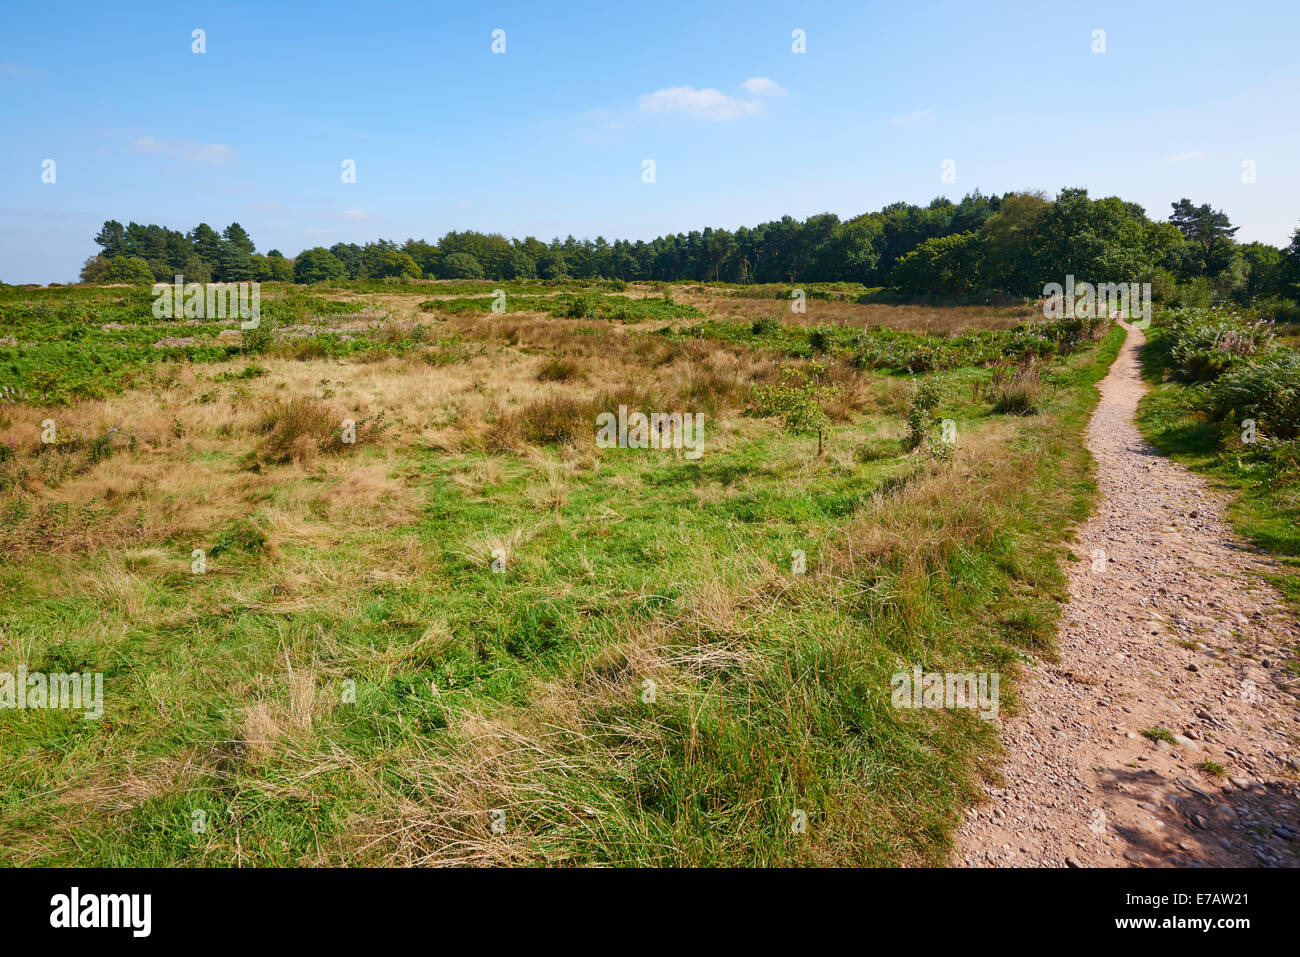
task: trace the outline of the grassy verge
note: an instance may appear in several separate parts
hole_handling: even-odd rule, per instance
[[[1206,476],[1217,490],[1227,493],[1230,500],[1228,515],[1235,529],[1249,541],[1276,556],[1283,572],[1270,578],[1294,611],[1300,615],[1300,472],[1293,454],[1285,446],[1269,448],[1262,442],[1253,447],[1241,441],[1242,430],[1237,422],[1213,422],[1201,411],[1199,398],[1206,386],[1176,380],[1173,354],[1174,331],[1157,316],[1142,352],[1143,374],[1152,389],[1140,404],[1137,421],[1143,435],[1161,453]],[[1295,348],[1283,337],[1278,348]]]

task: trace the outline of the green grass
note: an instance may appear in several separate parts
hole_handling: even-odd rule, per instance
[[[507,313],[526,312],[542,312],[555,317],[577,319],[607,319],[627,323],[700,317],[705,315],[693,306],[676,302],[668,297],[631,298],[624,296],[586,292],[551,295],[518,295],[507,292],[504,303],[498,307],[496,297],[489,295],[428,300],[420,304],[420,309],[450,314],[473,313],[492,313],[495,307]]]
[[[226,362],[245,354],[242,345],[218,341],[221,330],[237,326],[237,322],[158,320],[153,317],[150,286],[132,287],[68,287],[56,288],[0,287],[0,340],[14,340],[14,345],[0,344],[0,385],[22,390],[34,403],[55,405],[122,392],[127,387],[167,384],[177,364]],[[377,322],[387,317],[381,309],[358,310],[357,304],[319,297],[292,285],[262,284],[262,320],[266,330],[318,322],[325,325],[306,342],[285,342],[286,350],[310,345],[315,357],[343,357],[375,350],[398,355],[416,344],[384,340],[374,330],[360,331],[348,337],[328,331],[329,322],[361,318]],[[202,339],[194,344],[157,346],[167,339]]]
[[[940,416],[958,421],[958,453],[951,464],[903,454],[879,438],[902,430],[900,416],[869,412],[835,424],[819,460],[812,437],[787,437],[765,421],[739,418],[725,441],[707,429],[699,462],[647,450],[604,450],[584,466],[545,444],[519,456],[402,445],[388,465],[421,499],[415,519],[391,525],[365,513],[319,537],[282,532],[273,515],[312,516],[309,492],[329,496],[331,475],[319,470],[251,492],[240,518],[213,528],[201,542],[172,539],[72,556],[37,552],[0,565],[0,669],[103,671],[106,717],[95,723],[58,711],[0,711],[0,862],[83,866],[369,864],[443,860],[632,865],[940,864],[953,828],[998,758],[996,727],[969,712],[891,708],[890,675],[901,670],[1001,672],[1002,710],[1014,709],[1016,662],[1050,653],[1065,582],[1060,565],[1069,528],[1087,514],[1095,493],[1082,430],[1123,335],[1117,330],[1053,363],[1041,416],[997,417],[972,388],[990,375],[976,357],[944,374]],[[218,375],[254,387],[261,374],[241,355]],[[204,456],[217,467],[237,468],[238,447]],[[189,573],[193,548],[207,550],[208,573]],[[505,835],[489,829],[495,808],[508,810]],[[808,574],[792,574],[793,552],[805,552]],[[795,810],[807,812],[807,833],[790,829]],[[504,573],[491,570],[495,546],[506,550]],[[97,329],[103,313],[65,322]],[[203,833],[191,829],[196,810],[207,815]],[[381,460],[360,448],[355,465]],[[880,455],[849,454],[869,442]]]
[[[666,327],[660,334],[677,335],[763,347],[793,358],[811,358],[821,355],[841,355],[860,368],[909,374],[987,365],[1013,357],[1067,355],[1082,342],[1086,343],[1103,323],[1084,320],[1035,321],[1023,323],[1011,330],[985,330],[958,336],[943,336],[875,327],[865,329],[847,325],[807,326],[783,325],[779,316],[769,316],[750,323],[713,319],[678,332]]]
[[[1163,727],[1152,727],[1154,728],[1144,729],[1141,733],[1153,742],[1163,741],[1172,745],[1176,744],[1173,734],[1167,729]]]

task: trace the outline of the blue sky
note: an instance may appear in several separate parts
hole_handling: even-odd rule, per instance
[[[8,282],[72,281],[103,220],[155,222],[178,229],[241,222],[262,251],[411,236],[433,240],[451,228],[515,235],[632,238],[830,211],[846,218],[896,200],[924,203],[939,195],[1077,186],[1138,202],[1159,218],[1183,195],[1228,211],[1243,240],[1285,244],[1300,220],[1300,4],[1289,2],[1001,2],[487,3],[381,2],[366,3],[7,3],[0,17],[0,278]],[[342,183],[342,160],[356,161],[356,183]],[[794,29],[806,34],[806,54],[791,52]],[[191,52],[195,28],[206,33],[206,53]],[[491,52],[495,29],[505,30],[506,53]],[[55,160],[55,183],[41,182],[44,159]],[[945,159],[956,163],[956,183],[940,179]],[[641,182],[646,158],[655,161],[656,182]],[[1105,30],[1106,53],[1091,52],[1097,29]],[[1256,182],[1241,181],[1245,159],[1255,162]]]

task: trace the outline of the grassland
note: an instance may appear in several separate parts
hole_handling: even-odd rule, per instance
[[[63,711],[0,711],[0,860],[7,864],[151,865],[456,864],[896,865],[940,863],[954,823],[996,761],[996,729],[970,712],[890,708],[890,675],[901,670],[1002,672],[1002,709],[1014,709],[1016,662],[1051,652],[1069,528],[1085,514],[1093,491],[1081,432],[1122,333],[1032,324],[1026,308],[859,305],[857,291],[830,289],[793,315],[779,298],[731,286],[506,286],[506,311],[492,312],[492,283],[263,287],[264,336],[234,335],[235,321],[154,321],[147,288],[2,289],[0,297],[0,382],[19,393],[0,409],[0,670],[103,672],[106,714],[96,722]],[[814,362],[842,390],[827,402],[827,448],[748,413],[752,389]],[[704,454],[595,447],[593,413],[618,407],[705,413]],[[950,452],[907,448],[907,416],[920,383],[933,381],[958,438]],[[343,420],[356,422],[356,442],[339,441]],[[55,420],[58,440],[41,441],[44,420]],[[794,811],[807,812],[806,833],[791,829]]]

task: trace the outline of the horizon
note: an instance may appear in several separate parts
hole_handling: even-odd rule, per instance
[[[1300,76],[1288,51],[1300,14],[1278,2],[1254,2],[1225,11],[1205,2],[1136,11],[1116,3],[1095,4],[1085,16],[1064,10],[1024,12],[1011,2],[973,12],[946,1],[896,9],[802,12],[772,3],[700,11],[671,3],[649,18],[581,4],[546,12],[507,2],[484,11],[430,10],[403,1],[372,17],[352,15],[339,30],[340,3],[268,11],[245,4],[180,12],[152,3],[141,8],[145,31],[84,3],[5,11],[0,55],[1,121],[10,132],[0,171],[10,188],[0,212],[0,280],[11,283],[73,282],[103,221],[154,223],[176,229],[240,222],[263,252],[377,240],[436,239],[449,231],[636,240],[831,212],[846,220],[898,200],[920,205],[970,194],[1083,187],[1092,197],[1119,196],[1161,221],[1180,196],[1224,210],[1240,230],[1236,240],[1284,246],[1300,218],[1300,184],[1285,172],[1300,148],[1300,132],[1276,122],[1280,105],[1297,100]],[[989,62],[991,53],[1038,49],[1042,54]],[[356,183],[342,183],[341,164],[356,162]],[[49,30],[51,17],[78,23],[76,30]],[[645,159],[655,161],[655,182],[641,181]],[[55,182],[41,182],[46,159],[55,160]],[[792,31],[804,30],[805,53],[794,53]],[[504,30],[504,53],[493,53],[494,30]],[[1094,53],[1096,30],[1105,30],[1105,52]],[[1254,162],[1255,182],[1242,181],[1245,161]],[[947,160],[955,163],[955,183],[943,180]],[[696,28],[682,32],[679,7]]]

